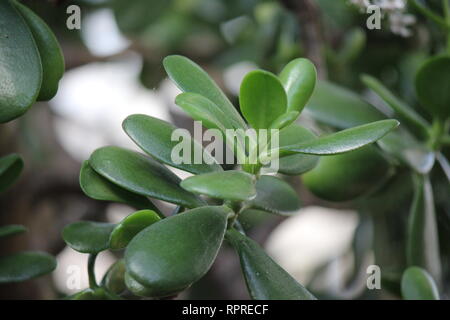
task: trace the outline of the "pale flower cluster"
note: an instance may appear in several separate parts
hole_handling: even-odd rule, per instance
[[[406,0],[349,0],[350,3],[356,6],[363,12],[367,12],[367,9],[371,6],[376,6],[380,8],[383,17],[387,17],[389,23],[390,29],[393,33],[404,37],[408,37],[412,35],[412,33],[409,27],[416,22],[415,16],[410,14],[406,13]]]

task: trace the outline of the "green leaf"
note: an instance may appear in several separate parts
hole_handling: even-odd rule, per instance
[[[241,83],[239,99],[240,107],[242,113],[250,125],[256,129],[267,129],[278,118],[286,112],[287,108],[287,96],[282,85],[276,76],[269,72],[261,70],[256,70],[248,73],[244,78]]]
[[[450,56],[442,56],[434,57],[425,62],[423,66],[419,70],[416,76],[416,90],[419,100],[429,113],[435,117],[439,118],[444,121],[446,119],[450,117]]]
[[[274,176],[263,175],[256,181],[256,197],[248,202],[248,206],[251,208],[259,209],[276,214],[289,215],[296,212],[300,207],[300,203],[299,198],[295,190],[286,182]]]
[[[0,193],[6,191],[10,186],[16,182],[19,176],[22,171],[24,164],[22,159],[19,155],[15,154],[11,154],[0,158]]]
[[[65,68],[63,54],[56,38],[52,31],[44,21],[31,10],[18,2],[13,2],[16,8],[22,16],[27,24],[33,36],[40,55],[42,67],[42,83],[37,100],[49,100],[56,95],[58,88],[59,81],[63,76]]]
[[[280,147],[280,155],[298,153],[320,155],[330,155],[343,153],[355,150],[378,140],[384,136],[400,124],[397,120],[390,119],[388,120],[383,120],[344,130],[330,135],[320,137],[317,139],[306,142],[302,142],[288,146]]]
[[[8,122],[22,115],[29,109],[36,99],[40,89],[42,78],[42,68],[39,53],[32,35],[27,25],[17,11],[12,5],[10,1],[0,1],[0,28],[1,32],[0,41],[0,72],[1,76],[0,81],[0,123]]]
[[[177,55],[172,55],[165,58],[163,62],[165,70],[169,76],[183,92],[191,92],[199,94],[210,100],[218,106],[234,125],[235,129],[242,128],[247,128],[246,124],[238,112],[223,92],[202,68],[189,59],[185,57]]]
[[[407,131],[399,128],[395,131],[391,132],[381,139],[376,142],[383,150],[391,155],[403,164],[414,170],[416,172],[422,174],[426,174],[432,169],[435,162],[435,153],[422,143],[421,143],[412,135]]]
[[[117,202],[127,204],[138,209],[150,209],[159,212],[155,205],[146,197],[128,191],[109,181],[94,171],[87,160],[83,162],[80,172],[80,185],[83,192],[90,197],[97,200]]]
[[[410,267],[406,269],[402,276],[401,285],[401,289],[402,295],[405,300],[439,300],[439,293],[436,285],[433,279],[429,273],[425,270],[421,268],[417,267]]]
[[[132,239],[125,252],[125,259],[128,273],[137,282],[147,288],[146,296],[161,297],[173,295],[185,289],[205,275],[214,261],[222,242],[226,228],[228,216],[231,211],[225,207],[202,207],[169,217],[149,226]]]
[[[270,126],[270,129],[280,129],[280,130],[288,126],[292,123],[298,118],[300,113],[295,111],[291,111],[281,115],[281,116],[274,120]]]
[[[441,267],[439,243],[432,187],[428,176],[415,175],[415,192],[413,202],[410,211],[408,225],[408,232],[406,248],[408,266],[416,266],[421,267],[428,271],[436,281],[440,281],[441,277]]]
[[[315,87],[317,75],[316,69],[313,63],[307,59],[303,58],[298,58],[288,63],[280,73],[279,77],[287,94],[288,104],[287,110],[301,112],[313,93]]]
[[[64,228],[62,234],[63,240],[73,249],[79,252],[84,253],[96,254],[109,248],[109,243],[110,235],[116,224],[85,221],[79,221],[81,222],[76,222],[69,225]]]
[[[403,119],[426,135],[428,130],[429,125],[426,120],[413,109],[408,105],[397,97],[379,81],[375,78],[368,75],[363,75],[362,78],[363,83],[377,94]]]
[[[323,81],[318,81],[313,94],[307,104],[306,109],[312,116],[316,120],[339,129],[345,129],[380,120],[385,119],[385,116],[375,108],[365,101],[358,95],[347,89],[331,83]]]
[[[253,299],[262,300],[315,300],[316,298],[305,288],[293,278],[283,269],[271,259],[257,243],[243,235],[234,229],[229,229],[226,234],[227,239],[237,252],[240,258],[241,266],[250,295]]]
[[[7,225],[5,226],[1,226],[0,229],[0,238],[7,237],[25,232],[28,231],[26,230],[28,229],[21,225]]]
[[[56,268],[56,261],[53,257],[46,253],[36,252],[21,252],[13,255],[0,258],[0,284],[18,282],[29,280],[51,272]]]
[[[151,210],[142,210],[131,214],[122,220],[114,229],[111,234],[110,239],[110,249],[120,249],[125,248],[132,239],[141,231],[150,225],[160,220],[161,219],[157,213]]]
[[[98,173],[110,181],[131,192],[142,195],[155,198],[169,202],[178,204],[185,207],[195,207],[204,205],[204,202],[192,194],[179,187],[180,179],[165,167],[156,161],[139,153],[129,150],[111,146],[98,149],[90,156],[89,162],[92,168]]]
[[[193,193],[206,195],[214,198],[237,201],[249,200],[256,195],[255,184],[255,180],[254,176],[245,172],[241,171],[230,170],[230,171],[211,173],[189,177],[181,182],[181,187]]]
[[[177,128],[171,124],[159,119],[144,115],[136,114],[126,118],[123,123],[123,129],[128,135],[140,148],[153,157],[161,162],[176,168],[196,174],[200,174],[217,171],[222,171],[222,168],[209,153],[205,151],[201,145],[189,136],[183,138],[182,142],[176,141],[172,141],[172,134]],[[187,157],[187,163],[175,163],[172,157],[172,153],[176,146],[181,143],[186,143],[190,148],[190,156]],[[200,155],[201,163],[195,165],[195,154]],[[208,163],[212,163],[210,166]]]
[[[66,298],[66,299],[73,300],[119,300],[122,299],[118,296],[114,294],[109,292],[103,288],[99,288],[91,289],[93,288],[88,288],[86,289],[81,291],[71,296]]]
[[[154,292],[152,289],[145,286],[140,283],[133,277],[128,273],[130,272],[125,272],[125,282],[126,286],[134,295],[144,297],[150,297],[154,296]]]
[[[286,175],[299,175],[312,169],[316,166],[319,160],[319,156],[300,154],[295,154],[289,156],[283,157],[279,159],[279,172]],[[280,147],[288,146],[294,144],[299,141],[305,142],[314,140],[318,137],[307,129],[297,124],[291,124],[291,125],[283,129],[279,133],[279,143]]]
[[[125,281],[125,263],[124,259],[120,259],[111,266],[106,273],[103,278],[101,282],[101,286],[106,288],[109,291],[115,294],[119,294],[126,290]]]

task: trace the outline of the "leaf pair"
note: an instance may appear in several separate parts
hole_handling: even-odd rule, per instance
[[[3,34],[0,38],[0,54],[3,58],[0,62],[0,70],[2,70],[2,78],[0,82],[0,123],[10,121],[25,113],[36,100],[49,100],[56,94],[59,80],[64,72],[64,62],[60,47],[55,37],[49,28],[39,17],[26,7],[15,1],[6,0],[0,3],[0,28]]]

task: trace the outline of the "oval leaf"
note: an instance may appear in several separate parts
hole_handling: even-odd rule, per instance
[[[22,159],[19,155],[15,154],[11,154],[0,158],[0,193],[6,191],[10,186],[16,182],[22,171],[24,164]]]
[[[62,77],[65,69],[64,62],[64,58],[58,42],[52,31],[44,21],[31,10],[25,6],[17,2],[14,2],[15,7],[21,14],[28,26],[33,36],[40,55],[42,67],[42,83],[37,100],[49,100],[56,95],[58,88],[59,81]]]
[[[89,164],[89,160],[84,162],[80,171],[80,185],[83,192],[88,196],[96,200],[111,201],[127,204],[138,209],[150,209],[155,211],[162,215],[153,203],[147,198],[128,191],[109,181],[94,171]]]
[[[241,171],[230,170],[228,171],[199,175],[190,177],[182,181],[181,185],[184,189],[194,193],[206,195],[214,198],[237,201],[242,201],[251,199],[256,195],[255,182],[254,176],[245,172]]]
[[[288,126],[295,121],[298,117],[300,113],[295,111],[291,111],[284,114],[283,114],[279,117],[271,124],[270,129],[280,129],[280,130]]]
[[[427,110],[433,116],[444,120],[450,117],[450,56],[445,55],[445,56],[434,57],[427,61],[418,71],[415,82],[417,95],[421,103]]]
[[[278,118],[286,112],[287,106],[287,97],[282,85],[276,76],[269,72],[261,70],[256,70],[248,73],[242,81],[240,89],[239,102],[242,113],[250,125],[256,129],[267,129]]]
[[[119,294],[126,290],[125,281],[125,263],[124,259],[120,259],[111,266],[106,273],[103,278],[101,282],[101,286],[106,288],[109,291],[115,294]]]
[[[141,231],[150,225],[160,220],[161,219],[157,213],[151,210],[142,210],[131,214],[124,219],[115,227],[110,236],[110,249],[120,249],[125,248],[132,239]]]
[[[286,215],[290,215],[300,208],[300,203],[298,195],[292,187],[284,181],[276,177],[264,175],[260,177],[256,183],[256,197],[247,204],[252,208],[260,209],[272,213]]]
[[[5,226],[0,227],[0,238],[5,237],[7,237],[25,232],[28,230],[23,226],[21,225],[7,225]]]
[[[203,207],[188,211],[178,215],[169,217],[151,225],[134,237],[126,249],[125,258],[127,270],[132,278],[147,289],[146,296],[161,297],[173,295],[185,289],[198,280],[208,271],[214,261],[223,240],[230,211],[227,207]]]
[[[400,124],[397,120],[390,119],[388,120],[383,120],[344,130],[330,135],[319,137],[318,139],[307,142],[303,142],[284,147],[280,147],[280,155],[297,153],[321,155],[330,155],[343,153],[355,150],[378,140],[384,136]]]
[[[232,122],[236,129],[241,128],[247,128],[246,124],[238,112],[223,92],[204,70],[188,58],[177,55],[173,55],[165,58],[163,62],[165,70],[169,76],[183,92],[191,92],[199,94],[214,102]]]
[[[40,89],[42,78],[42,68],[39,53],[32,35],[28,27],[25,22],[14,7],[12,6],[10,1],[0,1],[0,29],[2,34],[0,37],[0,72],[1,76],[0,81],[0,123],[7,122],[16,118],[24,114],[35,101]]]
[[[151,197],[177,204],[186,207],[195,207],[204,205],[203,201],[199,199],[194,195],[186,191],[179,186],[180,179],[165,167],[154,160],[139,153],[129,150],[117,147],[103,147],[95,151],[90,157],[89,162],[93,169],[98,173],[110,181],[131,192],[145,196]]]
[[[154,292],[153,290],[149,288],[144,286],[140,283],[127,272],[125,272],[125,282],[126,286],[134,295],[144,297],[150,297],[154,296]]]
[[[401,282],[401,289],[402,295],[405,300],[439,300],[439,293],[436,285],[433,279],[426,270],[418,267],[409,267],[403,274]]]
[[[13,255],[0,258],[0,284],[18,282],[29,280],[51,272],[56,268],[56,261],[53,257],[46,253],[36,252],[21,252]]]
[[[250,295],[253,299],[262,300],[315,300],[315,297],[269,257],[257,243],[243,235],[234,229],[230,229],[226,234],[227,239],[232,245],[239,255],[242,269]]]
[[[281,72],[279,76],[281,83],[282,83],[287,94],[288,103],[287,110],[301,112],[313,93],[315,87],[317,75],[316,69],[313,63],[307,59],[303,58],[298,58],[288,63]]]
[[[84,253],[96,254],[109,248],[109,243],[110,235],[116,224],[85,221],[79,221],[81,222],[76,222],[69,225],[64,228],[62,234],[63,240],[73,249],[79,252]]]
[[[196,174],[200,174],[217,171],[222,171],[222,168],[209,153],[207,153],[199,143],[192,139],[190,135],[186,130],[182,129],[186,134],[182,136],[182,141],[172,141],[172,134],[177,128],[171,124],[159,119],[144,115],[135,114],[130,116],[123,121],[123,129],[134,142],[144,151],[158,160],[173,167]],[[172,154],[176,146],[181,144],[186,145],[190,148],[191,155],[188,159],[184,159],[188,163],[175,163]],[[200,155],[201,163],[195,165],[195,154]],[[212,163],[210,166],[208,163]]]

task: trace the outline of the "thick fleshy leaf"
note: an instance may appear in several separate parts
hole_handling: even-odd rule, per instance
[[[73,249],[79,252],[84,253],[96,254],[109,248],[109,243],[110,235],[116,224],[85,221],[79,221],[81,222],[76,222],[69,225],[64,228],[62,234],[63,240]]]
[[[246,281],[247,287],[251,297],[258,300],[315,300],[316,298],[283,269],[271,259],[257,243],[240,233],[234,229],[230,229],[226,234],[226,238],[232,245],[240,257],[241,267]]]
[[[134,295],[144,297],[150,297],[154,296],[154,292],[152,289],[145,286],[140,283],[133,277],[127,272],[125,272],[125,282],[126,286]]]
[[[110,181],[131,192],[145,196],[151,197],[188,207],[195,207],[204,205],[204,202],[192,194],[179,187],[180,179],[165,167],[156,161],[139,153],[126,149],[111,146],[98,149],[91,155],[89,162],[92,168],[98,173]]]
[[[424,64],[419,70],[416,76],[416,90],[419,100],[423,106],[430,114],[441,119],[443,121],[450,117],[450,56],[446,55],[442,56],[434,57],[425,62]]]
[[[1,226],[0,229],[0,238],[7,237],[25,232],[28,230],[23,226],[21,225],[7,225],[5,226]]]
[[[302,180],[305,186],[314,194],[318,197],[330,201],[348,201],[367,194],[375,190],[385,183],[390,175],[390,168],[389,164],[380,152],[371,144],[357,150],[343,154],[321,157],[317,166],[313,169],[302,176]]]
[[[207,98],[217,105],[230,120],[233,124],[235,128],[247,128],[246,124],[238,112],[223,92],[202,68],[189,59],[185,57],[177,55],[173,55],[165,58],[163,62],[165,70],[169,76],[183,92],[191,92],[199,94]]]
[[[231,170],[222,172],[204,174],[190,177],[182,181],[181,185],[184,189],[194,193],[201,194],[214,198],[237,201],[242,201],[251,199],[256,195],[255,182],[254,176],[242,171]]]
[[[315,87],[317,75],[316,73],[316,69],[313,63],[307,59],[303,58],[298,58],[288,63],[281,72],[279,76],[287,94],[288,102],[288,111],[294,111],[301,112],[313,93]]]
[[[21,252],[13,255],[0,258],[0,284],[18,282],[24,281],[38,277],[51,272],[56,268],[56,262],[55,258],[46,253],[38,252]]]
[[[377,141],[377,144],[386,152],[390,154],[403,164],[406,165],[418,173],[422,174],[426,174],[432,169],[435,162],[435,153],[425,145],[421,143],[407,131],[399,127],[396,131],[391,132],[381,139]]]
[[[125,248],[132,239],[141,231],[150,225],[160,220],[161,219],[157,213],[151,210],[142,210],[131,214],[122,220],[114,229],[111,234],[110,239],[110,249],[120,249]]]
[[[123,292],[126,288],[125,283],[125,271],[126,271],[124,259],[120,259],[111,266],[106,273],[103,278],[101,282],[101,286],[106,288],[109,291],[115,294],[119,294]]]
[[[355,150],[378,140],[384,136],[400,124],[397,120],[390,119],[388,120],[383,120],[344,130],[330,135],[320,137],[317,139],[306,142],[302,142],[288,146],[280,147],[280,155],[298,153],[320,155],[330,155],[343,153]]]
[[[441,281],[441,267],[439,243],[432,187],[428,177],[426,176],[417,175],[415,178],[415,192],[413,202],[410,210],[406,251],[407,255],[407,262],[408,266],[416,266],[421,267],[428,271],[436,281]]]
[[[290,175],[299,175],[312,169],[316,166],[319,160],[319,156],[300,154],[296,154],[284,157],[279,159],[279,172],[283,174]],[[292,124],[279,132],[279,143],[280,147],[287,146],[294,144],[300,141],[304,142],[311,141],[317,138],[317,136],[307,129],[297,124]]]
[[[131,277],[147,289],[146,296],[161,297],[173,295],[185,289],[198,280],[209,270],[215,258],[222,243],[230,210],[225,207],[202,207],[169,217],[149,226],[132,239],[125,252],[125,258],[127,270]]]
[[[89,164],[89,161],[85,160],[80,171],[80,184],[81,188],[86,195],[96,200],[111,201],[127,204],[138,209],[150,209],[159,212],[159,211],[151,201],[147,198],[124,189],[106,179],[93,170]]]
[[[286,182],[276,177],[264,175],[259,178],[256,184],[256,197],[248,202],[248,205],[252,208],[259,209],[276,214],[289,215],[295,213],[300,207],[300,200],[295,190]]]
[[[362,82],[376,93],[403,119],[425,134],[427,133],[428,127],[429,125],[425,119],[412,108],[404,102],[397,97],[379,81],[375,78],[368,75],[362,75]]]
[[[200,174],[217,171],[222,171],[222,168],[209,153],[204,150],[202,146],[189,136],[183,136],[181,141],[172,141],[173,132],[178,128],[169,123],[159,119],[145,115],[135,114],[126,118],[123,123],[123,129],[128,135],[140,148],[153,157],[161,162],[176,168],[196,174]],[[173,152],[177,146],[181,144],[188,146],[190,151],[190,156],[183,155],[183,159],[187,163],[177,163],[173,158]],[[194,155],[199,155],[200,163],[196,164],[197,160]]]
[[[34,39],[40,55],[42,67],[42,83],[37,100],[49,100],[55,96],[58,89],[59,80],[62,78],[65,69],[64,62],[64,58],[58,42],[52,31],[44,21],[31,10],[18,2],[14,2],[15,7],[20,13],[29,27]]]
[[[282,114],[281,116],[274,120],[270,126],[270,129],[280,129],[280,130],[288,126],[295,121],[298,117],[300,113],[296,111],[292,111]]]
[[[22,159],[19,155],[15,154],[11,154],[0,158],[0,193],[6,191],[10,186],[16,182],[19,176],[22,171],[24,164]]]
[[[40,90],[42,78],[42,68],[39,53],[31,32],[25,22],[17,11],[12,5],[10,1],[0,1],[0,28],[2,35],[0,39],[0,123],[7,122],[16,118],[24,114],[35,101]]]
[[[436,285],[433,279],[429,273],[425,270],[421,268],[417,267],[410,267],[403,273],[401,283],[401,289],[402,295],[405,300],[439,300],[439,293]]]
[[[364,101],[361,97],[347,89],[331,83],[323,81],[318,81],[313,94],[306,107],[306,111],[311,114],[313,118],[320,122],[324,123],[339,129],[345,129],[376,121],[387,118],[382,113],[368,103]]]
[[[268,129],[272,123],[287,111],[287,96],[281,83],[276,76],[269,72],[261,70],[256,70],[248,73],[242,81],[240,89],[239,100],[241,112],[252,127],[256,129]]]

